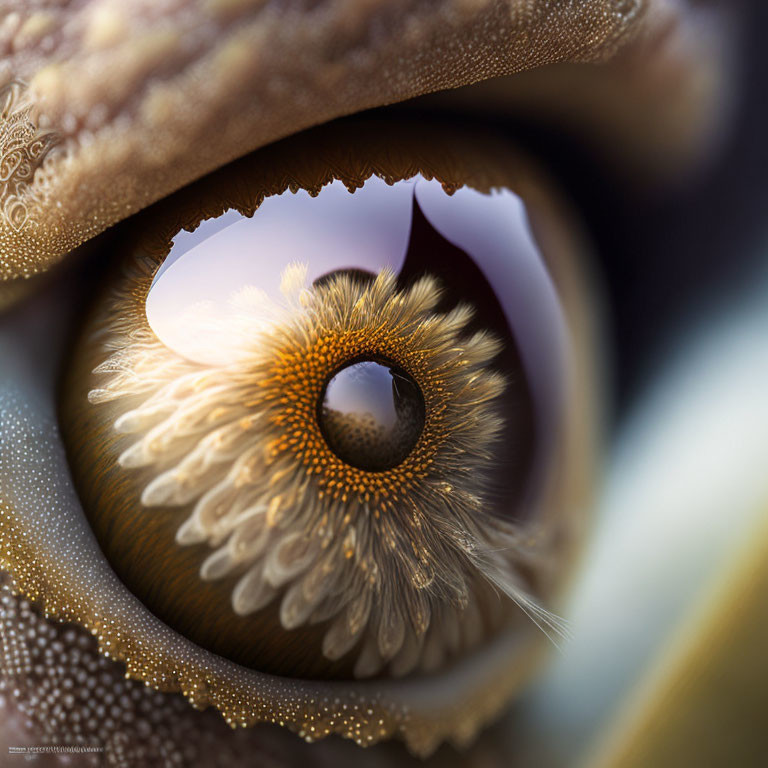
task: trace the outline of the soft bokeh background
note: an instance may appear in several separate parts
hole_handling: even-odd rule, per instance
[[[765,715],[768,699],[768,476],[768,120],[764,96],[768,62],[762,41],[768,22],[768,7],[756,2],[741,53],[741,91],[735,125],[719,155],[696,177],[668,195],[626,200],[612,195],[611,173],[596,174],[564,149],[571,193],[582,200],[598,249],[608,300],[608,326],[616,396],[606,478],[600,494],[595,531],[567,609],[573,636],[516,710],[520,763],[541,766],[761,766],[768,761]]]

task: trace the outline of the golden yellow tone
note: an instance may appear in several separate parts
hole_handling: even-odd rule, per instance
[[[132,436],[117,461],[127,471],[145,467],[152,477],[140,496],[146,515],[163,514],[162,507],[192,509],[175,536],[183,544],[206,542],[216,550],[201,563],[201,576],[208,580],[237,574],[231,605],[240,616],[253,613],[278,600],[282,629],[291,630],[306,624],[325,624],[321,653],[334,661],[355,650],[354,676],[369,677],[386,667],[399,677],[420,668],[430,673],[477,647],[500,620],[482,615],[526,611],[547,630],[559,629],[558,622],[529,595],[519,564],[533,570],[549,542],[541,531],[537,546],[528,542],[534,532],[488,512],[484,484],[490,481],[498,439],[517,437],[495,408],[505,382],[490,366],[501,344],[482,331],[466,336],[462,334],[473,313],[466,304],[442,314],[434,311],[440,295],[436,279],[426,276],[405,291],[397,290],[394,274],[382,272],[368,284],[344,274],[311,289],[306,286],[306,266],[287,267],[283,279],[288,307],[275,307],[272,323],[262,325],[270,300],[249,290],[241,329],[229,328],[229,334],[242,334],[242,355],[231,365],[212,367],[184,361],[154,336],[144,315],[141,297],[148,292],[153,273],[138,274],[118,287],[97,333],[111,354],[95,369],[91,403],[115,403],[117,432]],[[322,433],[317,409],[326,381],[340,366],[364,357],[390,360],[413,378],[423,394],[426,418],[414,447],[394,466],[374,472],[350,465],[331,449]],[[493,600],[494,588],[509,600]],[[265,658],[252,663],[264,670]]]

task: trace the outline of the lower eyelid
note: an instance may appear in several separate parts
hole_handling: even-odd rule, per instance
[[[43,616],[28,601],[12,593],[5,575],[0,570],[0,614],[3,624],[3,645],[0,654],[0,736],[6,744],[42,746],[49,744],[77,744],[78,764],[139,765],[146,768],[174,765],[204,765],[210,768],[230,768],[234,765],[266,764],[274,768],[287,768],[300,764],[310,766],[359,766],[359,748],[354,744],[337,740],[308,744],[283,729],[263,724],[250,729],[233,731],[213,709],[202,712],[192,709],[180,695],[162,693],[133,680],[126,680],[122,666],[98,653],[96,640],[79,626],[61,624]],[[368,753],[375,765],[422,766],[426,763],[386,744],[386,752]],[[98,763],[87,763],[88,754],[95,754]],[[438,764],[444,766],[444,753]]]
[[[6,323],[0,334],[0,349],[3,353],[5,379],[0,390],[0,477],[4,478],[0,498],[0,567],[14,571],[16,584],[25,594],[38,596],[45,613],[89,627],[105,656],[127,660],[127,667],[157,662],[143,654],[142,648],[159,649],[178,671],[175,678],[156,679],[156,689],[185,691],[199,707],[217,695],[216,680],[236,680],[242,699],[248,703],[242,713],[261,705],[260,719],[279,721],[284,716],[305,716],[308,738],[312,728],[320,737],[327,729],[343,733],[365,744],[399,731],[416,753],[430,753],[446,736],[459,741],[475,733],[477,720],[484,721],[505,700],[509,677],[518,675],[532,663],[539,646],[533,630],[528,637],[513,632],[500,636],[491,647],[434,680],[365,683],[314,683],[280,678],[241,668],[192,644],[151,615],[114,575],[90,530],[73,487],[54,412],[55,366],[40,368],[34,336],[19,323]],[[329,722],[325,712],[332,701],[335,712],[346,698],[348,704],[343,718],[351,728],[334,718]],[[39,328],[56,327],[55,311],[38,318]],[[131,643],[119,647],[120,631]],[[89,584],[89,590],[72,589],[77,584]]]
[[[125,680],[121,666],[98,653],[95,639],[80,627],[58,623],[43,617],[28,601],[12,594],[0,570],[0,614],[3,620],[4,644],[0,664],[4,677],[0,679],[0,737],[10,744],[29,745],[72,743],[97,755],[98,764],[165,768],[168,764],[229,768],[242,765],[267,765],[273,768],[348,766],[462,768],[468,759],[465,751],[442,750],[427,760],[409,754],[401,745],[391,743],[370,747],[362,757],[358,745],[337,739],[308,744],[282,728],[263,724],[247,729],[232,730],[213,709],[202,712],[191,709],[181,696],[164,694],[132,680]],[[482,735],[479,743],[486,766],[507,766],[505,734],[510,724],[504,722]],[[87,766],[87,757],[80,753],[77,760]]]

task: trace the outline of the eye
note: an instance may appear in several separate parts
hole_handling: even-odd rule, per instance
[[[110,654],[126,662],[128,674],[164,690],[180,690],[197,706],[214,705],[235,725],[276,719],[310,739],[333,731],[366,743],[399,733],[419,753],[446,739],[467,739],[520,685],[536,649],[562,629],[551,609],[577,540],[594,435],[589,332],[578,236],[565,209],[527,160],[492,133],[373,125],[358,121],[320,130],[266,149],[180,193],[124,230],[114,272],[100,287],[64,366],[60,416],[70,468],[89,524],[116,577],[77,578],[91,557],[50,539],[33,553],[39,569],[32,577],[23,554],[24,529],[6,539],[16,580],[35,585],[49,611],[90,628]]]
[[[508,189],[487,195],[465,187],[449,197],[439,184],[417,176],[389,185],[374,177],[352,194],[337,180],[314,196],[288,192],[266,199],[250,219],[233,210],[172,246],[162,274],[141,268],[147,250],[137,246],[117,287],[105,292],[106,309],[84,330],[84,359],[72,368],[74,414],[107,401],[95,429],[63,412],[66,433],[88,437],[74,442],[72,462],[91,523],[121,578],[160,616],[206,647],[241,663],[281,674],[371,676],[387,666],[397,675],[437,666],[495,632],[512,606],[492,599],[498,588],[528,611],[528,585],[514,563],[521,518],[537,516],[540,490],[530,486],[536,447],[530,379],[542,384],[539,425],[550,429],[560,407],[541,380],[561,372],[564,329],[553,285],[527,232],[519,198]],[[229,598],[201,598],[193,575],[176,576],[177,547],[203,542],[211,551],[198,567],[203,581],[228,579]],[[127,435],[110,453],[136,489],[115,499],[98,479],[99,459],[88,446],[106,444],[114,432]],[[146,517],[174,520],[175,544],[146,526]],[[537,295],[536,310],[521,314],[518,285]],[[522,363],[512,322],[524,338],[530,373]],[[199,628],[200,607],[218,617]],[[154,572],[151,561],[161,562],[172,578]],[[136,527],[144,528],[143,543],[131,545]],[[445,635],[469,632],[466,642]],[[492,553],[507,550],[506,564]]]

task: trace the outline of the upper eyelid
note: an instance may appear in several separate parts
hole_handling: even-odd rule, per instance
[[[9,64],[11,76],[29,83],[28,97],[41,126],[56,132],[60,141],[23,194],[29,223],[16,230],[0,217],[0,278],[39,272],[82,241],[222,163],[286,134],[343,114],[551,61],[603,59],[658,22],[662,0],[599,0],[567,6],[542,0],[533,8],[520,0],[503,3],[444,0],[439,4],[370,2],[362,13],[355,2],[323,3],[277,13],[269,3],[209,4],[205,12],[185,7],[152,16],[149,4],[139,12],[106,0],[96,0],[60,19],[52,9],[19,19]]]

